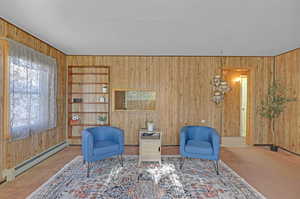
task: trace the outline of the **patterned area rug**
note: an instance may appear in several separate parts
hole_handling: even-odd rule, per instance
[[[92,167],[90,177],[86,178],[86,167],[82,162],[82,157],[78,156],[51,178],[43,185],[29,196],[28,199],[78,199],[86,198],[93,199],[113,199],[117,198],[126,199],[152,199],[193,198],[202,199],[206,198],[215,199],[260,199],[264,197],[239,176],[224,163],[220,161],[220,176],[216,175],[212,162],[204,160],[194,159],[186,160],[182,170],[178,169],[180,161],[178,157],[163,157],[161,166],[155,163],[143,163],[140,168],[137,166],[138,156],[126,156],[124,160],[124,166],[121,167],[117,158],[113,158],[95,162]]]

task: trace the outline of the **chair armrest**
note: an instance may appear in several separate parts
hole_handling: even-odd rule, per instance
[[[88,161],[92,159],[94,146],[94,139],[92,133],[86,130],[85,130],[83,131],[82,132],[82,152],[84,159],[84,160]]]
[[[123,153],[124,149],[124,131],[122,129],[115,127],[110,127],[112,128],[114,141],[120,145],[120,149]]]
[[[112,131],[113,135],[112,133],[113,138],[116,143],[124,145],[124,133],[122,129],[115,127],[111,127]]]
[[[219,158],[220,148],[220,136],[216,130],[214,128],[211,132],[211,142],[213,146],[213,150],[214,154],[218,156]]]
[[[184,153],[184,149],[186,144],[187,134],[186,136],[187,132],[187,128],[186,127],[182,127],[184,128],[181,128],[180,133],[180,153],[182,154]]]

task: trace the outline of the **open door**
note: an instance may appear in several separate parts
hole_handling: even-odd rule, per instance
[[[240,78],[240,90],[241,88],[240,95],[240,135],[244,141],[245,142],[246,142],[247,132],[247,124],[248,116],[247,118],[248,108],[248,76],[246,75],[241,75]]]
[[[250,100],[250,96],[251,92],[249,91],[250,87],[249,85],[250,73],[250,69],[238,68],[224,68],[222,71],[223,78],[230,86],[231,90],[225,94],[223,107],[222,118],[223,118],[222,125],[222,135],[224,142],[226,146],[245,146],[246,144],[250,144],[249,140],[250,136],[250,116],[249,118],[250,112],[249,107]]]

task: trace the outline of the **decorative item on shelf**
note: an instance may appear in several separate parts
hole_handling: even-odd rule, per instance
[[[211,83],[213,86],[213,95],[212,100],[217,104],[219,104],[224,98],[225,93],[229,91],[230,89],[230,88],[227,82],[222,79],[220,75],[215,75]]]
[[[101,102],[106,102],[106,98],[104,96],[100,96],[99,99],[100,102],[103,103]]]
[[[82,103],[83,101],[83,99],[81,98],[73,98],[73,103]]]
[[[98,117],[98,119],[100,123],[100,125],[105,125],[107,122],[107,116],[102,116],[102,115]]]
[[[286,108],[286,103],[295,101],[298,99],[296,98],[289,98],[286,93],[288,89],[282,86],[278,81],[274,80],[272,84],[269,86],[267,94],[264,100],[262,100],[258,110],[261,117],[267,118],[270,122],[271,123],[272,141],[273,142],[270,148],[272,152],[273,151],[277,152],[278,150],[278,146],[277,144],[278,140],[277,136],[278,132],[276,134],[275,129],[275,124],[276,120]]]
[[[155,125],[153,121],[148,121],[146,122],[147,128],[147,129],[150,133],[151,132],[155,130]]]
[[[107,93],[108,91],[108,86],[107,85],[103,85],[101,89],[101,90],[103,93]]]
[[[71,126],[72,125],[80,123],[80,119],[79,115],[75,114],[73,114],[71,119],[70,122]]]
[[[80,119],[79,115],[75,114],[72,115],[72,120],[77,120],[75,121],[79,120],[80,120]]]

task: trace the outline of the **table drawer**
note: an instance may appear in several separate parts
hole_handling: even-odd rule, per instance
[[[141,147],[140,149],[140,153],[146,153],[151,154],[149,153],[154,154],[161,154],[160,149],[160,148],[158,145],[157,147],[145,148]]]
[[[146,143],[142,142],[140,146],[138,147],[140,147],[140,151],[144,152],[159,153],[160,153],[160,143]]]

